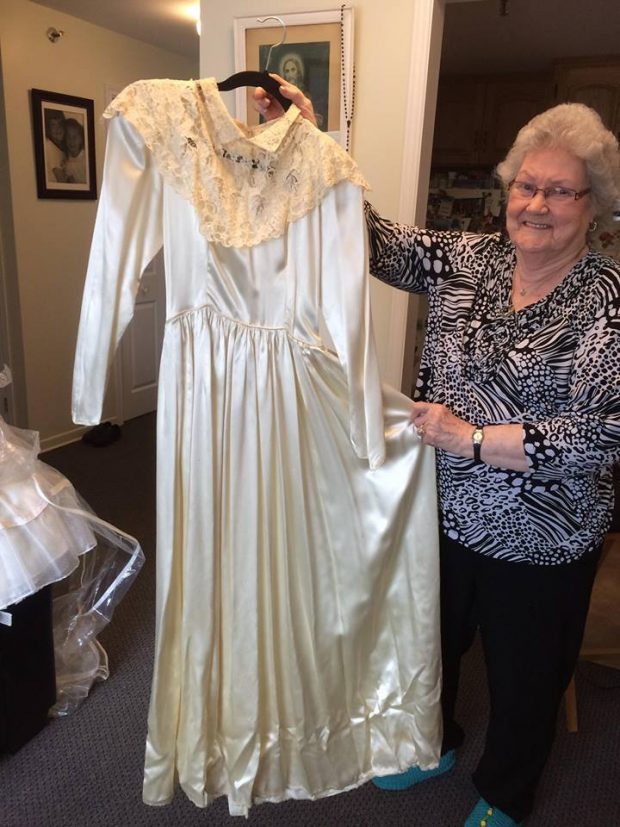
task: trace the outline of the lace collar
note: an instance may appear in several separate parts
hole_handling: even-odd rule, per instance
[[[276,152],[287,134],[291,126],[301,115],[296,105],[292,104],[283,116],[273,121],[251,127],[233,118],[225,105],[217,88],[217,83],[212,77],[196,81],[196,90],[205,107],[216,115],[214,122],[215,131],[220,141],[223,146],[239,143],[248,142],[269,152]]]
[[[223,102],[213,78],[198,81],[146,80],[131,84],[116,97],[104,112],[104,117],[123,116],[138,132],[151,152],[155,163],[164,180],[192,204],[197,214],[202,234],[211,241],[234,247],[252,246],[283,234],[288,224],[302,217],[318,205],[329,189],[344,179],[367,189],[367,184],[353,160],[338,144],[303,118],[294,104],[281,118],[256,127],[248,127],[233,119]]]

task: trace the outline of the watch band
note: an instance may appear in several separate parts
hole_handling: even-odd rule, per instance
[[[473,456],[474,462],[479,463],[481,462],[481,449],[482,443],[484,439],[484,433],[483,426],[477,424],[472,434]]]

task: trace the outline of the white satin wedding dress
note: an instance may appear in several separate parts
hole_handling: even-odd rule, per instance
[[[338,145],[303,119],[294,105],[278,120],[251,130],[231,119],[213,81],[141,81],[127,88],[111,105],[104,177],[85,289],[75,367],[73,417],[88,426],[100,420],[106,376],[118,342],[131,316],[142,270],[164,243],[167,318],[159,380],[156,649],[146,752],[144,800],[151,805],[170,802],[176,782],[199,807],[227,794],[231,814],[246,814],[253,802],[326,796],[412,765],[436,766],[440,739],[440,667],[436,509],[433,450],[422,447],[408,421],[408,399],[380,385],[371,328],[363,208],[363,179],[353,161]]]

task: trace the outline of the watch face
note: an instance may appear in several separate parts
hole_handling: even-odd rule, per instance
[[[481,444],[483,440],[483,433],[481,429],[476,429],[478,430],[475,430],[472,437],[472,441],[477,444]]]

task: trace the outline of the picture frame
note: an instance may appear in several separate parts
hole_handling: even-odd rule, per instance
[[[38,199],[97,199],[94,123],[94,100],[39,89],[31,89],[32,123]]]
[[[347,147],[352,113],[353,79],[353,8],[321,11],[277,14],[259,19],[255,16],[234,18],[235,71],[264,70],[270,47],[273,46],[268,69],[277,73],[299,86],[312,99],[317,118],[317,126],[343,145]],[[236,89],[236,117],[250,126],[259,124],[259,116],[252,105],[253,88]],[[282,45],[283,28],[275,17],[279,18],[285,26],[286,38]]]

